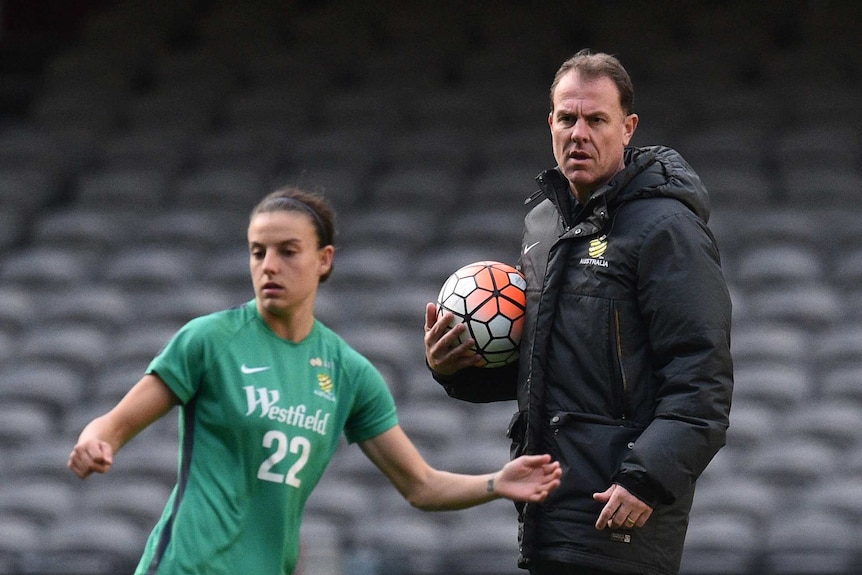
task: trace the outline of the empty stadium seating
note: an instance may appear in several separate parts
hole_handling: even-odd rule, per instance
[[[433,465],[476,473],[504,464],[509,452],[504,434],[514,404],[470,405],[455,402],[427,375],[421,349],[423,310],[450,272],[476,259],[517,260],[525,198],[535,190],[534,175],[553,164],[547,127],[547,88],[559,61],[585,45],[615,53],[630,67],[642,120],[634,143],[676,145],[711,190],[714,229],[734,302],[735,400],[727,446],[704,473],[694,505],[682,573],[691,575],[854,574],[861,570],[862,470],[862,173],[860,4],[668,2],[647,11],[628,3],[418,2],[250,2],[121,0],[90,14],[74,38],[43,61],[25,110],[0,114],[0,574],[112,574],[131,570],[176,478],[176,414],[171,414],[125,447],[111,474],[79,483],[64,466],[81,425],[119,400],[174,331],[190,318],[251,299],[244,227],[252,204],[269,190],[293,184],[325,192],[338,209],[339,244],[334,273],[319,295],[318,315],[379,366],[397,399],[403,424]],[[307,507],[302,575],[504,575],[518,573],[516,510],[507,502],[447,514],[423,514],[409,507],[355,446],[343,445]]]

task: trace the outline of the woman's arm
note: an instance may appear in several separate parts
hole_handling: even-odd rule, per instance
[[[360,443],[360,447],[369,459],[384,473],[403,496],[415,507],[428,511],[436,511],[462,509],[484,503],[502,497],[519,501],[539,502],[544,500],[552,490],[559,486],[559,479],[562,473],[558,462],[551,462],[550,455],[523,456],[509,462],[499,472],[482,475],[469,475],[452,473],[435,469],[425,461],[399,425],[369,440]]]
[[[139,432],[161,417],[178,403],[178,399],[159,377],[153,374],[147,374],[141,379],[111,411],[93,420],[84,428],[70,456],[67,467],[81,478],[87,478],[92,472],[106,473],[112,465],[114,453]]]

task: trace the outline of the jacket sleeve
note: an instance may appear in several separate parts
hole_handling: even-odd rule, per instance
[[[484,403],[516,399],[516,387],[518,368],[518,363],[514,362],[505,366],[492,368],[480,368],[474,367],[466,368],[452,375],[446,376],[437,373],[431,370],[432,376],[445,390],[450,397],[461,400],[474,403]]]
[[[648,503],[670,503],[693,486],[695,481],[724,443],[729,420],[733,380],[730,347],[731,301],[721,269],[719,255],[712,236],[704,224],[691,213],[677,213],[666,218],[648,233],[641,247],[638,274],[638,301],[653,351],[658,383],[654,417],[625,458],[614,480]]]

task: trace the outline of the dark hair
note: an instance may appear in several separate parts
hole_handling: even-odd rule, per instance
[[[293,187],[286,187],[268,194],[251,211],[250,220],[259,214],[283,211],[301,213],[305,213],[311,220],[315,228],[319,248],[334,244],[335,236],[335,213],[328,201],[322,196]],[[331,275],[332,269],[331,266],[329,272],[319,278],[322,284]]]
[[[588,49],[582,49],[562,64],[556,73],[550,89],[550,102],[552,111],[554,104],[554,92],[562,77],[574,69],[586,79],[597,79],[603,77],[609,78],[616,86],[618,90],[622,109],[627,116],[633,113],[634,105],[634,88],[629,74],[616,57],[605,53],[593,53]]]

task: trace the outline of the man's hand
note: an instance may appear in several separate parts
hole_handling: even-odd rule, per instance
[[[436,304],[429,302],[426,306],[425,331],[424,339],[426,359],[430,368],[441,375],[450,375],[466,367],[481,366],[485,360],[471,348],[475,345],[475,341],[470,338],[459,344],[458,337],[467,330],[464,324],[460,323],[448,329],[455,315],[450,312],[445,312],[438,320]]]
[[[643,527],[651,515],[653,509],[620,485],[615,484],[603,492],[593,494],[593,499],[598,502],[605,503],[596,523],[596,529],[601,530],[607,527],[613,529],[623,528],[628,529]]]

